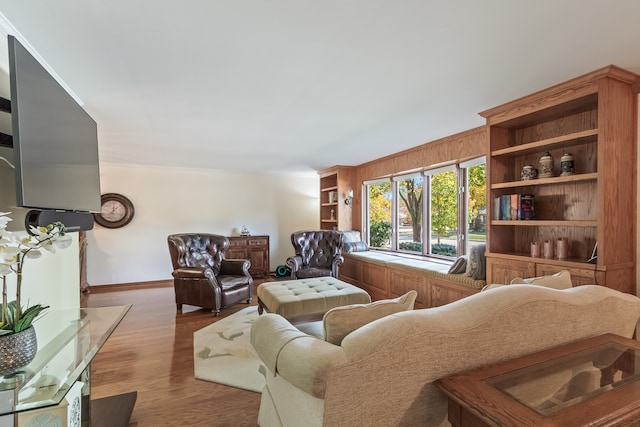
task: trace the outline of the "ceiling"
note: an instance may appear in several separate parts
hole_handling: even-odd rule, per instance
[[[98,122],[101,163],[296,174],[309,173],[337,164],[356,165],[484,124],[479,112],[612,63],[640,74],[640,1],[634,0],[453,0],[180,0],[22,0],[0,0],[0,12],[18,33],[18,38],[31,46],[84,103],[84,108]]]

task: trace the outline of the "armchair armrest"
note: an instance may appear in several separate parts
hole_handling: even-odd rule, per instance
[[[341,266],[344,262],[344,257],[341,255],[335,255],[332,262],[332,266],[336,266],[337,267]]]
[[[241,259],[223,259],[221,263],[220,274],[225,275],[242,275],[249,276],[249,270],[251,263],[249,260]]]
[[[172,274],[174,278],[187,279],[193,279],[206,277],[214,283],[216,283],[215,277],[212,269],[208,267],[181,267],[174,270]]]
[[[286,265],[290,267],[292,271],[293,272],[298,271],[302,265],[302,257],[299,255],[289,257],[286,261]]]
[[[327,377],[331,369],[347,362],[345,351],[340,347],[308,335],[298,330],[282,316],[267,313],[260,316],[254,323],[251,330],[251,342],[258,355],[265,364],[270,372],[277,374],[290,383],[301,390],[315,397],[324,398]]]
[[[341,255],[337,255],[333,257],[332,266],[332,273],[333,277],[338,277],[338,273],[339,267],[340,266],[344,263],[344,257]]]

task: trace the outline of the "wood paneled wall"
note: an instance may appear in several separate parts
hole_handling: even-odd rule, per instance
[[[352,228],[358,230],[362,230],[362,181],[386,177],[412,171],[452,164],[485,155],[487,150],[486,126],[482,126],[443,138],[366,163],[356,166],[351,186],[354,190]]]

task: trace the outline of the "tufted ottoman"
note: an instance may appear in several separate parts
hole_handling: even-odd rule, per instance
[[[279,314],[288,319],[304,316],[322,315],[332,308],[352,304],[362,304],[372,302],[369,294],[362,289],[339,280],[333,277],[322,277],[274,282],[263,282],[257,289],[258,302],[260,315],[264,311]]]

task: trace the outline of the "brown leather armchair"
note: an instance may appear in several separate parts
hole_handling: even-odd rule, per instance
[[[189,234],[175,234],[168,236],[169,250],[174,270],[172,274],[174,278],[174,286],[177,309],[181,310],[183,304],[193,305],[212,310],[217,317],[222,307],[227,307],[246,299],[247,304],[252,301],[253,285],[253,280],[249,273],[250,261],[237,259],[224,259],[224,255],[229,247],[229,241],[226,237],[214,234],[193,233]]]
[[[328,230],[312,230],[310,231],[300,231],[292,233],[291,237],[291,241],[295,251],[295,256],[289,257],[286,261],[287,266],[291,267],[291,279],[318,277],[327,276],[338,277],[339,266],[345,261],[341,254],[343,238],[343,233],[340,231]]]

